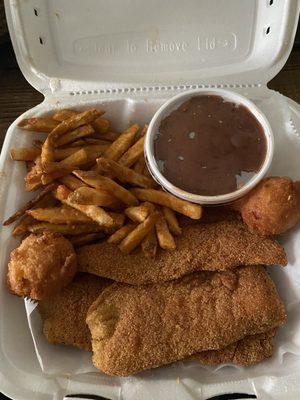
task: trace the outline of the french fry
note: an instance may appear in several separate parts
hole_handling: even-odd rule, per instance
[[[12,235],[14,237],[20,236],[26,234],[28,231],[30,226],[36,223],[36,220],[28,215],[26,215],[21,218],[21,219],[16,225],[13,230]]]
[[[150,214],[147,219],[138,225],[132,232],[128,234],[128,236],[123,239],[119,246],[120,250],[125,253],[128,254],[132,252],[136,247],[140,245],[143,240],[151,230],[154,226],[159,217],[160,214],[157,212],[153,212],[155,213]]]
[[[27,172],[31,171],[31,170],[35,165],[34,161],[26,161],[26,170]]]
[[[14,149],[10,149],[10,157],[12,160],[19,161],[33,161],[40,155],[41,151],[40,149],[34,148],[12,148]]]
[[[79,147],[79,148],[86,145],[86,140],[82,139],[78,139],[80,140],[76,140],[75,142],[70,143],[68,147]]]
[[[79,211],[78,211],[73,208],[65,206],[59,206],[61,207],[42,208],[38,208],[27,211],[27,214],[39,221],[49,222],[55,224],[75,224],[88,223],[92,220],[88,217]]]
[[[104,157],[112,160],[117,161],[128,149],[132,144],[134,141],[136,134],[139,129],[139,125],[135,124],[134,124],[123,132],[111,145],[104,153]]]
[[[105,234],[100,232],[98,233],[91,233],[78,235],[69,237],[68,239],[70,240],[74,247],[79,247],[84,245],[93,243],[98,241],[104,238]]]
[[[109,178],[101,176],[94,171],[73,171],[73,174],[82,180],[87,184],[97,189],[101,189],[106,191],[110,193],[115,197],[120,200],[124,203],[130,206],[138,205],[138,201],[136,197],[126,189]]]
[[[87,205],[93,205],[111,208],[114,209],[119,209],[122,203],[109,193],[103,190],[93,188],[84,186],[85,187],[80,187],[75,190],[69,195],[70,200],[76,204]]]
[[[42,147],[41,157],[41,161],[43,166],[48,163],[53,162],[55,158],[54,153],[55,142],[63,135],[67,132],[75,129],[81,126],[89,123],[105,112],[103,111],[99,111],[95,109],[91,109],[74,115],[69,118],[64,120],[51,131],[48,136]]]
[[[202,214],[202,207],[199,205],[193,204],[186,201],[178,198],[168,193],[159,190],[151,189],[143,189],[135,188],[131,189],[131,193],[133,193],[135,197],[142,201],[147,201],[164,206],[168,207],[179,213],[180,213],[189,217],[192,219],[200,219]]]
[[[122,227],[124,224],[125,220],[125,216],[124,214],[110,211],[107,211],[107,214],[114,220],[114,224],[113,229]]]
[[[104,210],[100,207],[92,205],[79,205],[72,202],[69,198],[71,191],[66,187],[60,184],[56,191],[56,198],[63,203],[80,211],[86,215],[92,220],[96,222],[101,226],[108,227],[106,228],[111,228],[115,226],[115,222],[113,218]]]
[[[40,139],[37,139],[33,140],[33,146],[36,148],[41,150],[42,144],[43,146],[43,141],[39,140]]]
[[[52,117],[55,121],[61,122],[79,113],[77,112],[72,110],[66,109],[63,109],[56,111]]]
[[[32,191],[42,186],[42,180],[41,180],[43,172],[41,166],[40,157],[38,157],[35,161],[35,165],[31,168],[27,174],[24,179],[25,183],[25,191]]]
[[[79,127],[71,131],[66,133],[58,139],[55,143],[55,147],[60,147],[68,144],[77,140],[81,138],[84,138],[93,134],[95,132],[94,131],[93,127],[89,124],[87,124]]]
[[[90,144],[92,145],[84,145],[83,149],[85,150],[87,154],[88,160],[92,159],[96,160],[108,147],[108,145],[94,144]],[[77,146],[79,147],[73,147],[59,148],[54,150],[55,158],[57,161],[61,161],[63,159],[68,157],[78,151],[82,149],[82,147]]]
[[[109,141],[92,137],[88,137],[84,139],[85,144],[94,145],[102,145],[107,148],[112,144]]]
[[[59,179],[60,182],[72,191],[84,186],[86,186],[86,184],[79,179],[74,176],[70,174],[60,178]]]
[[[69,225],[71,224],[53,224],[46,222],[41,222],[29,226],[28,231],[32,233],[42,233],[46,231],[55,232],[60,233],[64,235],[73,235],[86,234],[100,232],[105,232],[104,228],[95,223],[93,224]]]
[[[151,230],[146,236],[143,240],[141,244],[142,250],[144,254],[147,258],[155,258],[157,251],[157,238],[155,230],[155,228],[152,228]]]
[[[101,134],[108,132],[108,131],[110,127],[110,122],[106,119],[99,117],[93,121],[93,126],[95,130],[96,133]]]
[[[159,244],[162,249],[169,250],[174,250],[176,247],[175,241],[172,235],[169,230],[167,223],[165,219],[161,214],[155,225],[156,231],[156,232]]]
[[[45,133],[49,133],[50,132],[57,127],[58,123],[57,121],[56,121],[51,118],[30,118],[28,119],[23,119],[18,125],[18,127],[22,128],[23,130],[39,132]]]
[[[136,224],[128,224],[123,226],[115,232],[109,237],[107,241],[110,243],[118,244],[131,232],[136,228]]]
[[[119,163],[120,164],[124,166],[129,167],[133,166],[139,159],[141,157],[143,157],[144,147],[145,138],[146,137],[142,136],[137,140],[137,142],[130,147],[122,156],[118,161]],[[135,171],[138,172],[140,171]]]
[[[179,225],[175,212],[171,209],[167,207],[164,207],[162,208],[163,214],[166,220],[171,233],[174,235],[181,235],[182,231]]]
[[[125,209],[125,215],[133,221],[141,223],[142,222],[155,210],[155,206],[152,203],[146,202],[138,206],[132,207]]]
[[[51,184],[46,187],[40,192],[39,192],[35,198],[26,203],[26,204],[13,214],[13,215],[3,222],[3,225],[6,226],[10,224],[15,221],[26,213],[26,211],[30,209],[35,206],[38,202],[55,189],[56,185],[57,184]]]
[[[88,162],[88,156],[86,151],[82,148],[68,157],[56,163],[50,163],[44,164],[43,169],[44,172],[42,176],[42,182],[44,185],[51,182],[56,179],[68,174],[78,167],[82,166]]]
[[[138,186],[144,188],[148,188],[155,187],[155,184],[153,180],[148,178],[143,175],[137,173],[131,169],[126,167],[122,166],[115,161],[104,158],[98,158],[97,163],[100,168],[100,170],[108,173],[114,176],[123,183],[130,183],[131,185]]]
[[[97,138],[110,142],[113,142],[120,137],[120,133],[108,131],[108,132],[103,133],[99,134],[94,134],[94,137]]]
[[[133,168],[136,173],[144,174],[143,173],[144,169],[146,166],[144,156],[142,155],[134,165]]]

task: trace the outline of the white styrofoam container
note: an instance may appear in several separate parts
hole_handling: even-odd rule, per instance
[[[218,87],[231,88],[258,102],[274,97],[266,85],[282,68],[290,53],[297,24],[300,4],[298,0],[125,0],[5,0],[8,24],[18,62],[24,75],[33,86],[46,96],[43,103],[25,113],[12,124],[7,133],[0,160],[0,216],[2,220],[31,196],[24,193],[22,183],[26,167],[9,160],[8,149],[30,143],[32,137],[21,132],[17,127],[18,120],[27,116],[48,114],[51,109],[67,107],[83,108],[101,103],[120,130],[131,119],[140,123],[148,121],[163,101],[182,90],[203,87]],[[273,366],[262,373],[260,369],[234,375],[220,371],[213,379],[208,375],[192,379],[200,386],[194,391],[167,378],[161,382],[151,375],[144,375],[136,381],[105,377],[101,374],[72,374],[56,375],[42,373],[37,360],[27,324],[23,300],[8,294],[5,285],[6,264],[10,250],[18,244],[11,236],[9,227],[0,231],[1,288],[0,293],[0,390],[15,399],[59,400],[72,393],[92,393],[115,399],[206,399],[214,395],[233,392],[254,393],[261,399],[300,399],[300,357],[288,357],[280,370]],[[286,122],[297,133],[300,126],[300,107],[289,100],[286,112]],[[297,170],[288,157],[273,171],[297,178]],[[300,288],[293,301],[300,302]],[[275,104],[281,106],[277,95]]]

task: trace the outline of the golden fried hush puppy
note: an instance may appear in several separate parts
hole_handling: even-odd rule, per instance
[[[252,232],[257,232],[263,235],[274,235],[282,233],[293,227],[300,219],[300,181],[294,181],[287,177],[269,177],[260,182],[255,189],[233,206],[240,211],[243,220]]]
[[[11,252],[10,260],[8,265],[7,284],[11,292],[19,296],[28,296],[33,299],[40,300],[60,291],[64,287],[73,279],[77,269],[77,261],[75,252],[71,243],[60,234],[47,232],[42,234],[32,234],[22,241],[19,247],[15,249]]]

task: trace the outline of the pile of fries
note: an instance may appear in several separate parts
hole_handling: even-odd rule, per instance
[[[121,251],[128,254],[139,247],[147,257],[155,257],[158,246],[169,251],[176,248],[174,237],[182,233],[175,213],[180,213],[193,219],[201,219],[201,207],[175,197],[159,189],[149,173],[145,163],[143,148],[147,126],[142,129],[136,123],[121,133],[112,132],[110,121],[103,118],[104,110],[90,109],[82,113],[71,110],[59,110],[50,117],[44,118],[32,118],[21,121],[19,127],[27,131],[48,133],[45,141],[34,140],[31,148],[11,149],[10,154],[12,160],[27,162],[28,173],[25,178],[25,191],[33,191],[42,188],[33,200],[29,202],[6,221],[3,225],[7,225],[22,217],[13,230],[13,236],[49,231],[63,234],[76,246],[94,242],[108,236],[108,242],[118,245]]]

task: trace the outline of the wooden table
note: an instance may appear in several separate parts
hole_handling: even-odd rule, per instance
[[[0,148],[1,148],[7,129],[12,122],[21,114],[39,103],[43,100],[43,96],[33,88],[30,85],[25,79],[19,69],[14,56],[11,46],[8,44],[0,48]],[[300,103],[300,48],[293,50],[283,70],[270,82],[269,87],[276,90]]]

